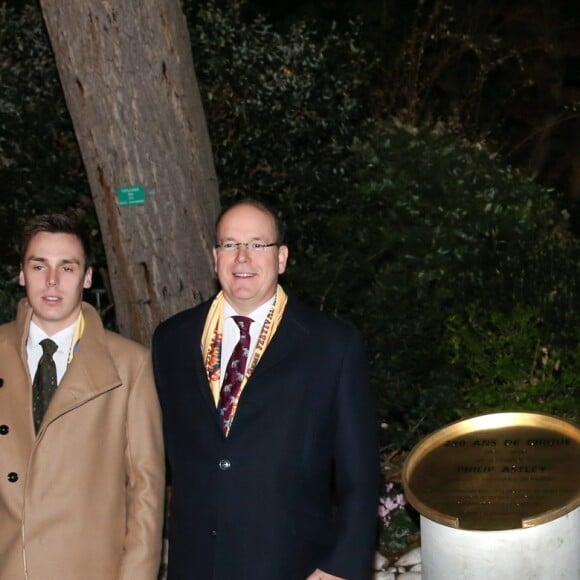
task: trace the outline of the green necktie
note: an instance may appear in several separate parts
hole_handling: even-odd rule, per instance
[[[57,379],[56,366],[52,355],[57,351],[58,347],[56,343],[49,339],[44,339],[40,343],[43,349],[43,353],[40,359],[33,381],[33,414],[35,431],[38,431],[46,410],[55,391],[57,386]]]

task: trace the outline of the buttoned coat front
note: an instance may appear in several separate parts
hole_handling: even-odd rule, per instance
[[[379,467],[375,417],[368,386],[367,364],[360,336],[351,326],[290,298],[279,326],[244,389],[227,439],[223,434],[199,348],[209,302],[179,314],[164,322],[154,334],[153,348],[154,370],[163,411],[166,449],[172,473],[172,493],[169,524],[169,580],[303,580],[317,568],[350,580],[370,580],[374,552],[378,502]]]
[[[83,304],[85,328],[75,355],[53,397],[37,435],[34,431],[31,404],[31,380],[27,366],[26,343],[32,311],[24,299],[19,306],[17,321],[0,326],[0,580],[156,580],[160,561],[164,482],[164,462],[158,399],[153,385],[149,353],[144,347],[104,329],[97,313],[89,304]]]

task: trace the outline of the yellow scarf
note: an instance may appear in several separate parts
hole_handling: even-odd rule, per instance
[[[81,309],[81,311],[78,318],[76,323],[70,348],[67,360],[67,366],[71,363],[75,353],[78,349],[82,335],[84,331],[85,323],[84,316]]]
[[[223,292],[220,291],[214,300],[208,313],[203,331],[201,347],[204,358],[207,376],[216,407],[218,403],[220,390],[221,354],[223,327],[223,321],[224,299]],[[287,296],[281,286],[277,285],[275,299],[264,322],[254,351],[251,357],[251,362],[247,366],[244,378],[241,385],[240,394],[278,327],[287,302]],[[234,414],[237,407],[237,399],[234,403]]]

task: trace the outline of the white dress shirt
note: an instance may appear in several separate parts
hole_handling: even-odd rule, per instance
[[[68,364],[68,360],[74,333],[76,322],[64,329],[51,336],[47,335],[40,327],[33,322],[31,322],[26,346],[30,376],[33,381],[43,350],[40,342],[46,338],[50,339],[57,344],[58,348],[53,357],[56,366],[57,376],[57,384],[59,384],[66,371]]]
[[[227,301],[224,301],[224,317],[222,335],[222,345],[220,367],[220,386],[223,382],[226,368],[230,358],[236,345],[240,339],[240,329],[232,317],[238,314]],[[250,329],[250,350],[249,361],[252,356],[266,318],[275,299],[275,294],[271,299],[249,314],[247,316],[253,320]]]

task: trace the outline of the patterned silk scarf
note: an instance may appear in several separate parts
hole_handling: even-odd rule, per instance
[[[214,300],[208,313],[203,331],[201,347],[204,358],[207,376],[216,407],[218,403],[220,390],[221,350],[222,344],[224,299],[221,290]],[[287,296],[281,286],[278,284],[274,302],[264,322],[254,351],[247,366],[244,378],[241,385],[240,394],[278,327],[287,302]],[[237,400],[234,404],[234,414],[237,407]]]

